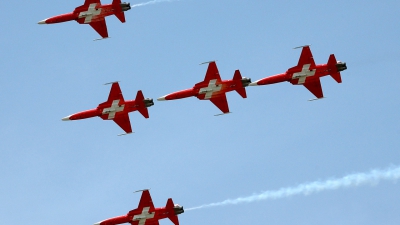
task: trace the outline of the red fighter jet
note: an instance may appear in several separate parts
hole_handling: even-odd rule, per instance
[[[100,0],[85,0],[84,5],[77,7],[73,12],[52,17],[38,22],[38,24],[49,24],[65,22],[69,21],[74,20],[81,24],[88,24],[100,34],[104,38],[108,38],[108,33],[105,18],[107,16],[114,15],[123,23],[125,23],[125,18],[124,11],[127,11],[131,9],[130,3],[121,3],[121,0],[113,0],[112,4],[101,5]]]
[[[107,101],[98,105],[97,108],[84,111],[62,118],[63,121],[77,120],[89,118],[98,116],[104,120],[112,120],[120,126],[127,134],[132,133],[131,125],[128,113],[138,110],[145,118],[149,118],[147,107],[154,105],[153,100],[154,99],[148,98],[145,99],[141,90],[138,91],[135,100],[131,100],[125,101],[118,83],[117,82],[107,83],[112,85],[109,96]]]
[[[125,215],[112,218],[93,224],[96,225],[113,225],[125,223],[129,223],[132,225],[159,225],[159,220],[162,219],[169,218],[175,225],[179,225],[178,215],[184,212],[183,207],[173,203],[171,198],[168,199],[165,207],[159,208],[155,208],[148,190],[140,190],[143,191],[138,207],[138,208],[130,211]]]
[[[298,47],[296,48],[302,48],[302,50],[298,65],[289,69],[284,73],[275,75],[258,80],[250,84],[250,86],[265,85],[288,81],[294,85],[303,85],[318,98],[310,100],[316,100],[324,97],[320,81],[320,77],[328,75],[332,76],[333,79],[339,83],[343,82],[342,81],[340,72],[347,69],[346,63],[336,60],[334,54],[331,54],[328,60],[327,64],[322,64],[316,65],[314,61],[313,56],[308,45],[304,46]]]
[[[229,109],[228,104],[225,93],[236,90],[243,98],[247,98],[245,87],[252,83],[250,78],[242,77],[239,70],[235,70],[234,76],[232,80],[221,80],[216,63],[213,61],[205,63],[209,63],[208,69],[206,73],[204,81],[198,83],[192,88],[172,93],[164,96],[157,99],[159,101],[180,99],[194,96],[201,100],[209,100],[223,112],[223,114],[217,114],[216,116],[225,114],[229,113]]]

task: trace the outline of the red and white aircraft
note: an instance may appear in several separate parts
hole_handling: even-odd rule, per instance
[[[298,65],[293,67],[289,69],[284,73],[275,75],[258,80],[250,84],[250,86],[265,85],[288,81],[294,85],[303,85],[319,99],[324,97],[320,81],[320,77],[328,75],[332,76],[333,79],[339,83],[343,82],[342,81],[340,72],[347,69],[346,63],[336,60],[334,54],[331,54],[328,60],[327,64],[322,64],[316,65],[314,61],[313,56],[310,50],[309,46],[301,46],[302,50]]]
[[[124,11],[127,11],[131,9],[130,3],[122,2],[121,4],[121,0],[113,0],[112,4],[101,5],[100,0],[85,0],[85,3],[81,6],[77,7],[73,12],[52,17],[38,22],[38,24],[49,24],[65,22],[69,21],[74,20],[81,24],[88,24],[100,34],[104,38],[108,38],[108,33],[105,18],[107,16],[114,15],[123,23],[125,23],[125,18]]]
[[[88,110],[73,114],[69,116],[62,118],[63,121],[77,120],[89,118],[98,116],[104,120],[112,120],[120,126],[127,134],[132,133],[131,125],[128,113],[138,110],[145,118],[149,118],[147,107],[154,105],[153,99],[149,98],[145,99],[141,90],[138,91],[135,100],[129,100],[125,101],[118,83],[117,82],[107,83],[112,85],[109,96],[107,101],[102,103],[97,106],[97,108]]]
[[[178,215],[184,212],[183,207],[173,203],[171,198],[168,199],[165,207],[155,208],[153,204],[152,199],[148,190],[142,190],[143,192],[139,203],[138,208],[130,211],[125,215],[112,218],[102,221],[96,223],[93,225],[113,225],[125,223],[129,223],[132,225],[159,225],[159,220],[162,219],[169,218],[175,225],[179,225]]]
[[[209,65],[205,77],[204,81],[200,82],[196,84],[192,88],[172,93],[161,97],[156,100],[160,101],[180,99],[194,96],[201,100],[209,100],[223,112],[223,114],[229,113],[229,109],[228,104],[225,93],[236,90],[243,98],[247,98],[245,87],[252,82],[250,78],[242,77],[239,70],[235,70],[234,76],[232,80],[221,80],[216,63],[213,61],[209,62]]]

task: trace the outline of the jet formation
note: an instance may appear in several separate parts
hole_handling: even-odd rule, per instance
[[[249,86],[257,86],[273,84],[287,81],[294,85],[303,85],[317,98],[312,100],[320,99],[324,97],[320,80],[321,77],[329,75],[338,83],[342,83],[341,72],[347,69],[346,63],[336,60],[335,54],[330,54],[327,64],[315,64],[309,45],[297,47],[303,48],[297,65],[288,69],[286,72],[263,78],[254,82],[249,78],[242,76],[239,70],[235,71],[232,79],[228,80],[222,80],[215,61],[203,63],[208,65],[204,80],[195,84],[193,87],[168,94],[156,99],[159,101],[165,101],[174,100],[191,97],[196,97],[200,100],[210,100],[222,113],[215,116],[224,115],[230,113],[226,93],[235,91],[243,98],[247,98],[246,88]],[[62,118],[63,121],[79,120],[94,117],[99,117],[104,120],[112,120],[126,132],[122,135],[133,133],[129,116],[129,112],[138,111],[146,118],[149,118],[149,113],[147,108],[154,105],[153,99],[149,98],[145,98],[141,90],[137,91],[135,100],[125,100],[123,96],[118,82],[111,82],[111,89],[107,101],[100,104],[95,108],[79,112]],[[40,24],[49,24],[60,23],[74,20],[81,24],[89,24],[102,38],[109,38],[105,17],[115,15],[122,23],[126,23],[125,12],[131,9],[130,3],[113,0],[111,4],[102,5],[100,0],[85,0],[84,4],[76,8],[72,12],[48,18],[37,23]],[[167,218],[175,225],[179,225],[178,215],[184,213],[183,207],[174,203],[171,198],[168,199],[165,207],[155,208],[148,189],[140,190],[142,194],[137,208],[129,211],[126,215],[119,216],[111,218],[95,223],[94,225],[114,225],[126,223],[133,225],[159,225],[159,220]]]
[[[177,204],[174,204],[171,198],[168,199],[165,207],[157,208],[154,207],[150,194],[148,189],[137,191],[138,192],[142,191],[142,195],[139,203],[138,208],[134,209],[130,211],[125,215],[115,217],[111,218],[95,223],[94,225],[115,225],[125,223],[129,223],[132,225],[159,225],[159,220],[169,218],[175,225],[179,225],[178,215],[185,212],[184,211],[183,207]]]
[[[100,0],[85,0],[84,4],[78,7],[72,12],[51,17],[38,22],[38,24],[49,24],[60,23],[74,20],[81,24],[88,24],[103,38],[108,38],[108,32],[105,17],[112,15],[114,15],[123,23],[125,23],[125,16],[124,12],[131,9],[130,3],[123,2],[123,3],[119,0],[115,0],[110,4],[102,5]]]
[[[196,84],[191,88],[171,93],[163,96],[156,100],[163,101],[173,100],[191,97],[196,97],[200,100],[210,100],[214,105],[220,109],[222,113],[215,116],[228,114],[230,112],[226,95],[227,92],[236,91],[242,98],[247,98],[246,88],[249,86],[260,86],[288,81],[294,85],[303,85],[317,98],[312,100],[316,100],[324,97],[320,81],[321,77],[329,75],[338,83],[342,83],[340,71],[341,72],[347,69],[346,63],[336,60],[335,55],[331,54],[326,64],[315,64],[311,51],[308,45],[301,47],[302,51],[297,66],[291,67],[284,73],[279,74],[260,79],[252,83],[250,78],[242,77],[240,70],[235,70],[232,80],[222,80],[215,61],[203,63],[208,65],[204,80]],[[112,120],[120,126],[127,134],[132,133],[131,125],[128,112],[139,111],[145,118],[149,118],[147,107],[154,105],[153,99],[149,98],[144,98],[142,91],[138,91],[135,100],[125,101],[119,86],[118,82],[111,82],[112,85],[109,96],[107,101],[98,105],[97,108],[88,110],[73,114],[62,119],[64,121],[84,119],[98,116],[104,120]]]

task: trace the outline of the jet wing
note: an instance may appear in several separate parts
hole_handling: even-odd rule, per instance
[[[209,99],[212,103],[216,106],[224,113],[229,113],[229,109],[228,104],[225,93],[221,94],[216,97],[213,97]]]
[[[323,98],[323,93],[319,77],[318,79],[312,80],[313,81],[308,81],[305,83],[303,85],[318,98]]]
[[[124,102],[124,100],[121,89],[120,88],[119,83],[115,82],[116,83],[112,83],[112,85],[107,102],[111,102],[115,100],[120,100],[120,103]]]
[[[194,85],[196,86],[193,87],[201,87],[205,85],[209,85],[210,83],[210,81],[215,84],[218,83],[220,83],[216,81],[221,81],[221,77],[220,77],[218,69],[215,62],[210,62],[205,76],[204,81],[202,81]]]
[[[91,3],[92,4],[101,5],[101,4],[100,0],[85,0],[85,3],[82,5],[75,8],[74,12],[79,13],[85,11],[87,11]]]
[[[107,38],[108,36],[108,32],[106,22],[104,18],[101,18],[103,19],[94,22],[90,22],[89,25],[103,38]]]
[[[149,190],[144,190],[142,193],[142,194],[138,207],[138,209],[142,209],[146,207],[149,207],[149,212],[153,212],[155,208],[154,207],[151,196],[150,195]]]
[[[219,81],[221,80],[218,69],[215,62],[210,62],[206,73],[204,81],[207,83],[211,80],[213,80],[215,79]]]
[[[301,68],[306,64],[310,64],[310,69],[314,69],[315,67],[316,66],[309,46],[304,46],[306,47],[303,47],[299,60],[298,64],[297,66]]]
[[[117,124],[127,133],[132,133],[132,130],[130,121],[128,113],[122,113],[118,115],[112,120]]]

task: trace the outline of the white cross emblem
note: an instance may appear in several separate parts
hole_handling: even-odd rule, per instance
[[[144,225],[147,219],[148,219],[154,218],[154,213],[150,213],[148,212],[150,207],[144,207],[142,213],[139,215],[135,215],[132,220],[135,221],[139,221],[138,225]]]
[[[111,107],[107,108],[104,108],[102,114],[108,114],[108,119],[114,119],[116,113],[124,110],[124,105],[119,106],[119,104],[118,104],[120,100],[114,100],[112,103]]]
[[[89,5],[88,11],[86,11],[80,12],[79,17],[77,18],[81,18],[85,17],[85,19],[84,23],[90,23],[92,19],[93,16],[96,16],[100,14],[102,9],[95,9],[97,3],[93,3]]]
[[[212,80],[210,80],[209,83],[208,87],[202,88],[199,90],[199,94],[205,94],[205,99],[210,99],[212,96],[213,92],[221,91],[222,85],[217,85],[215,84],[217,80],[215,79]]]
[[[292,79],[296,79],[297,78],[299,79],[298,84],[302,84],[305,83],[306,77],[315,75],[316,70],[310,70],[310,64],[304,64],[301,72],[294,73],[292,77]]]

